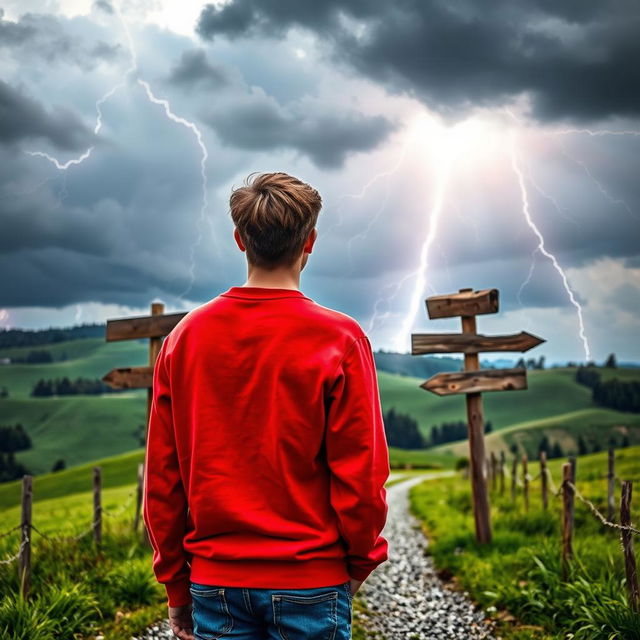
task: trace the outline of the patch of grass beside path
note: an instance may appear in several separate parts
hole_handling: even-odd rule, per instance
[[[542,510],[539,479],[531,483],[529,512],[525,511],[520,487],[515,503],[511,502],[508,481],[503,497],[496,491],[491,493],[492,544],[480,546],[475,540],[469,479],[457,475],[434,483],[427,480],[412,488],[409,495],[412,512],[422,521],[425,533],[430,539],[429,550],[438,569],[470,594],[472,598],[499,620],[500,636],[506,639],[640,640],[640,614],[632,612],[628,604],[619,532],[600,523],[582,503],[576,500],[575,510],[574,561],[571,566],[570,579],[566,584],[561,581],[560,539],[561,499],[550,496],[549,511]],[[606,514],[606,452],[578,457],[576,486],[581,494],[592,501],[601,512]],[[619,478],[632,480],[640,490],[640,446],[618,450],[616,473]],[[640,493],[634,492],[631,520],[637,525],[640,520]],[[552,460],[549,467],[556,486],[560,486],[560,468],[564,460]],[[537,476],[538,465],[532,462],[529,469],[530,476]],[[616,485],[616,500],[619,505],[620,485]]]
[[[34,479],[33,523],[45,536],[33,531],[31,597],[24,602],[19,596],[18,574],[15,562],[0,565],[0,640],[94,640],[97,635],[113,640],[129,640],[134,635],[139,635],[149,626],[165,618],[167,613],[165,588],[157,583],[152,568],[152,549],[143,542],[141,529],[136,533],[132,527],[135,509],[135,484],[130,483],[143,456],[141,451],[96,461],[103,469],[103,547],[96,551],[90,532],[74,541],[69,538],[89,530],[92,514],[91,472],[92,464]],[[0,519],[2,532],[20,523],[19,482],[12,487],[2,487],[5,506]],[[357,640],[374,639],[359,623],[358,613],[367,607],[359,592],[354,599],[353,639]],[[14,556],[19,546],[19,530],[0,539],[0,560]],[[433,475],[423,470],[402,471],[402,480],[416,475]]]

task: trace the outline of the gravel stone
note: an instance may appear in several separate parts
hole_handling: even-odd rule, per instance
[[[359,614],[358,619],[367,630],[386,640],[495,640],[492,623],[485,620],[485,613],[469,600],[467,592],[454,590],[445,586],[436,573],[432,558],[425,553],[429,542],[422,532],[420,522],[409,511],[408,493],[411,487],[422,482],[427,475],[421,475],[396,483],[387,489],[388,515],[383,534],[389,543],[389,558],[370,575],[358,591],[356,598],[362,596],[368,610]]]

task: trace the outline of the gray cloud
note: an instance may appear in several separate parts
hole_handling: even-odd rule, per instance
[[[184,51],[179,60],[171,70],[168,77],[168,81],[172,84],[183,87],[191,88],[196,87],[210,89],[217,89],[231,82],[227,71],[223,66],[213,64],[207,59],[206,52],[202,49]]]
[[[367,116],[354,111],[341,111],[331,112],[324,108],[310,108],[302,103],[286,109],[262,92],[255,92],[242,98],[234,99],[233,104],[225,103],[219,108],[204,115],[204,119],[216,132],[225,144],[248,150],[294,149],[309,156],[318,167],[335,168],[342,166],[347,156],[352,152],[370,150],[382,142],[396,127],[384,116]]]
[[[549,0],[500,0],[496,2],[420,2],[413,0],[391,3],[376,0],[326,0],[310,3],[246,0],[236,0],[221,7],[204,6],[196,30],[205,40],[221,35],[231,38],[259,35],[278,38],[295,26],[312,30],[331,45],[334,61],[342,61],[394,91],[405,92],[424,101],[431,108],[453,115],[477,106],[499,105],[525,93],[530,96],[535,116],[541,119],[602,119],[612,116],[634,116],[640,114],[640,37],[640,6],[632,0],[615,0],[606,5],[589,2],[554,3]]]
[[[16,21],[5,20],[3,14],[0,14],[0,48],[8,48],[17,50],[15,55],[23,61],[27,59],[45,59],[48,63],[61,62],[70,62],[87,71],[92,70],[103,61],[110,62],[122,54],[120,45],[111,45],[101,38],[101,30],[88,19],[72,21],[49,14],[23,13]]]
[[[66,108],[58,107],[48,112],[37,102],[6,83],[0,80],[0,143],[14,143],[20,140],[38,138],[45,139],[60,149],[69,150],[75,150],[87,145],[92,138],[92,134],[75,114]]]

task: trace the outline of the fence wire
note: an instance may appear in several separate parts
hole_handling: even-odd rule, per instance
[[[611,522],[604,517],[591,501],[581,495],[576,486],[571,481],[564,481],[573,491],[576,497],[582,502],[588,506],[591,511],[604,525],[621,530],[626,530],[636,535],[640,535],[640,530],[630,525],[622,525]]]
[[[137,494],[137,490],[134,490],[129,493],[126,501],[116,509],[112,510],[108,510],[102,509],[100,516],[91,523],[89,527],[74,535],[68,536],[56,535],[64,529],[57,529],[46,533],[40,530],[35,524],[31,523],[29,527],[43,538],[52,542],[69,541],[76,541],[92,532],[95,528],[102,520],[102,516],[117,517],[126,511]],[[19,551],[13,556],[5,560],[0,560],[0,564],[9,564],[19,557],[25,545],[29,539],[27,535],[25,540],[21,543]],[[23,526],[19,524],[14,527],[0,534],[0,538],[6,537]]]
[[[0,561],[0,565],[6,565],[10,564],[19,558],[24,548],[31,538],[26,534],[19,548],[18,552],[14,555]]]

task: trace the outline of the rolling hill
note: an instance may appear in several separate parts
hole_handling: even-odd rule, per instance
[[[104,457],[126,453],[140,447],[139,430],[144,424],[146,409],[146,391],[138,390],[95,396],[76,396],[41,398],[30,398],[31,387],[41,378],[78,377],[100,378],[113,367],[144,365],[147,361],[147,346],[144,340],[106,343],[103,338],[84,338],[39,346],[50,351],[56,361],[45,364],[0,364],[0,387],[8,388],[10,397],[0,400],[0,424],[22,423],[35,445],[32,449],[17,453],[15,457],[36,474],[48,472],[56,460],[63,459],[68,467]],[[528,449],[535,448],[543,434],[561,442],[565,448],[575,446],[579,434],[606,447],[610,434],[627,435],[631,443],[640,442],[640,416],[602,408],[593,404],[590,389],[576,383],[573,367],[528,371],[528,390],[483,394],[485,419],[492,421],[493,431],[487,438],[487,445],[496,452],[517,443]],[[378,377],[382,404],[385,411],[392,407],[415,418],[422,433],[428,437],[432,426],[447,421],[464,420],[466,415],[464,396],[438,397],[418,387],[426,378],[400,375],[382,370],[386,363],[379,362]],[[441,461],[450,455],[466,455],[466,441],[440,446],[422,454],[425,461]],[[628,380],[640,380],[640,369],[620,369],[602,370],[604,379],[615,376]],[[453,367],[455,361],[429,362],[429,357],[421,357],[421,371],[435,371]],[[0,357],[25,357],[33,347],[0,349]],[[398,367],[398,359],[390,358],[391,368]],[[399,461],[405,459],[399,450],[394,457]],[[407,460],[416,456],[412,451]]]

